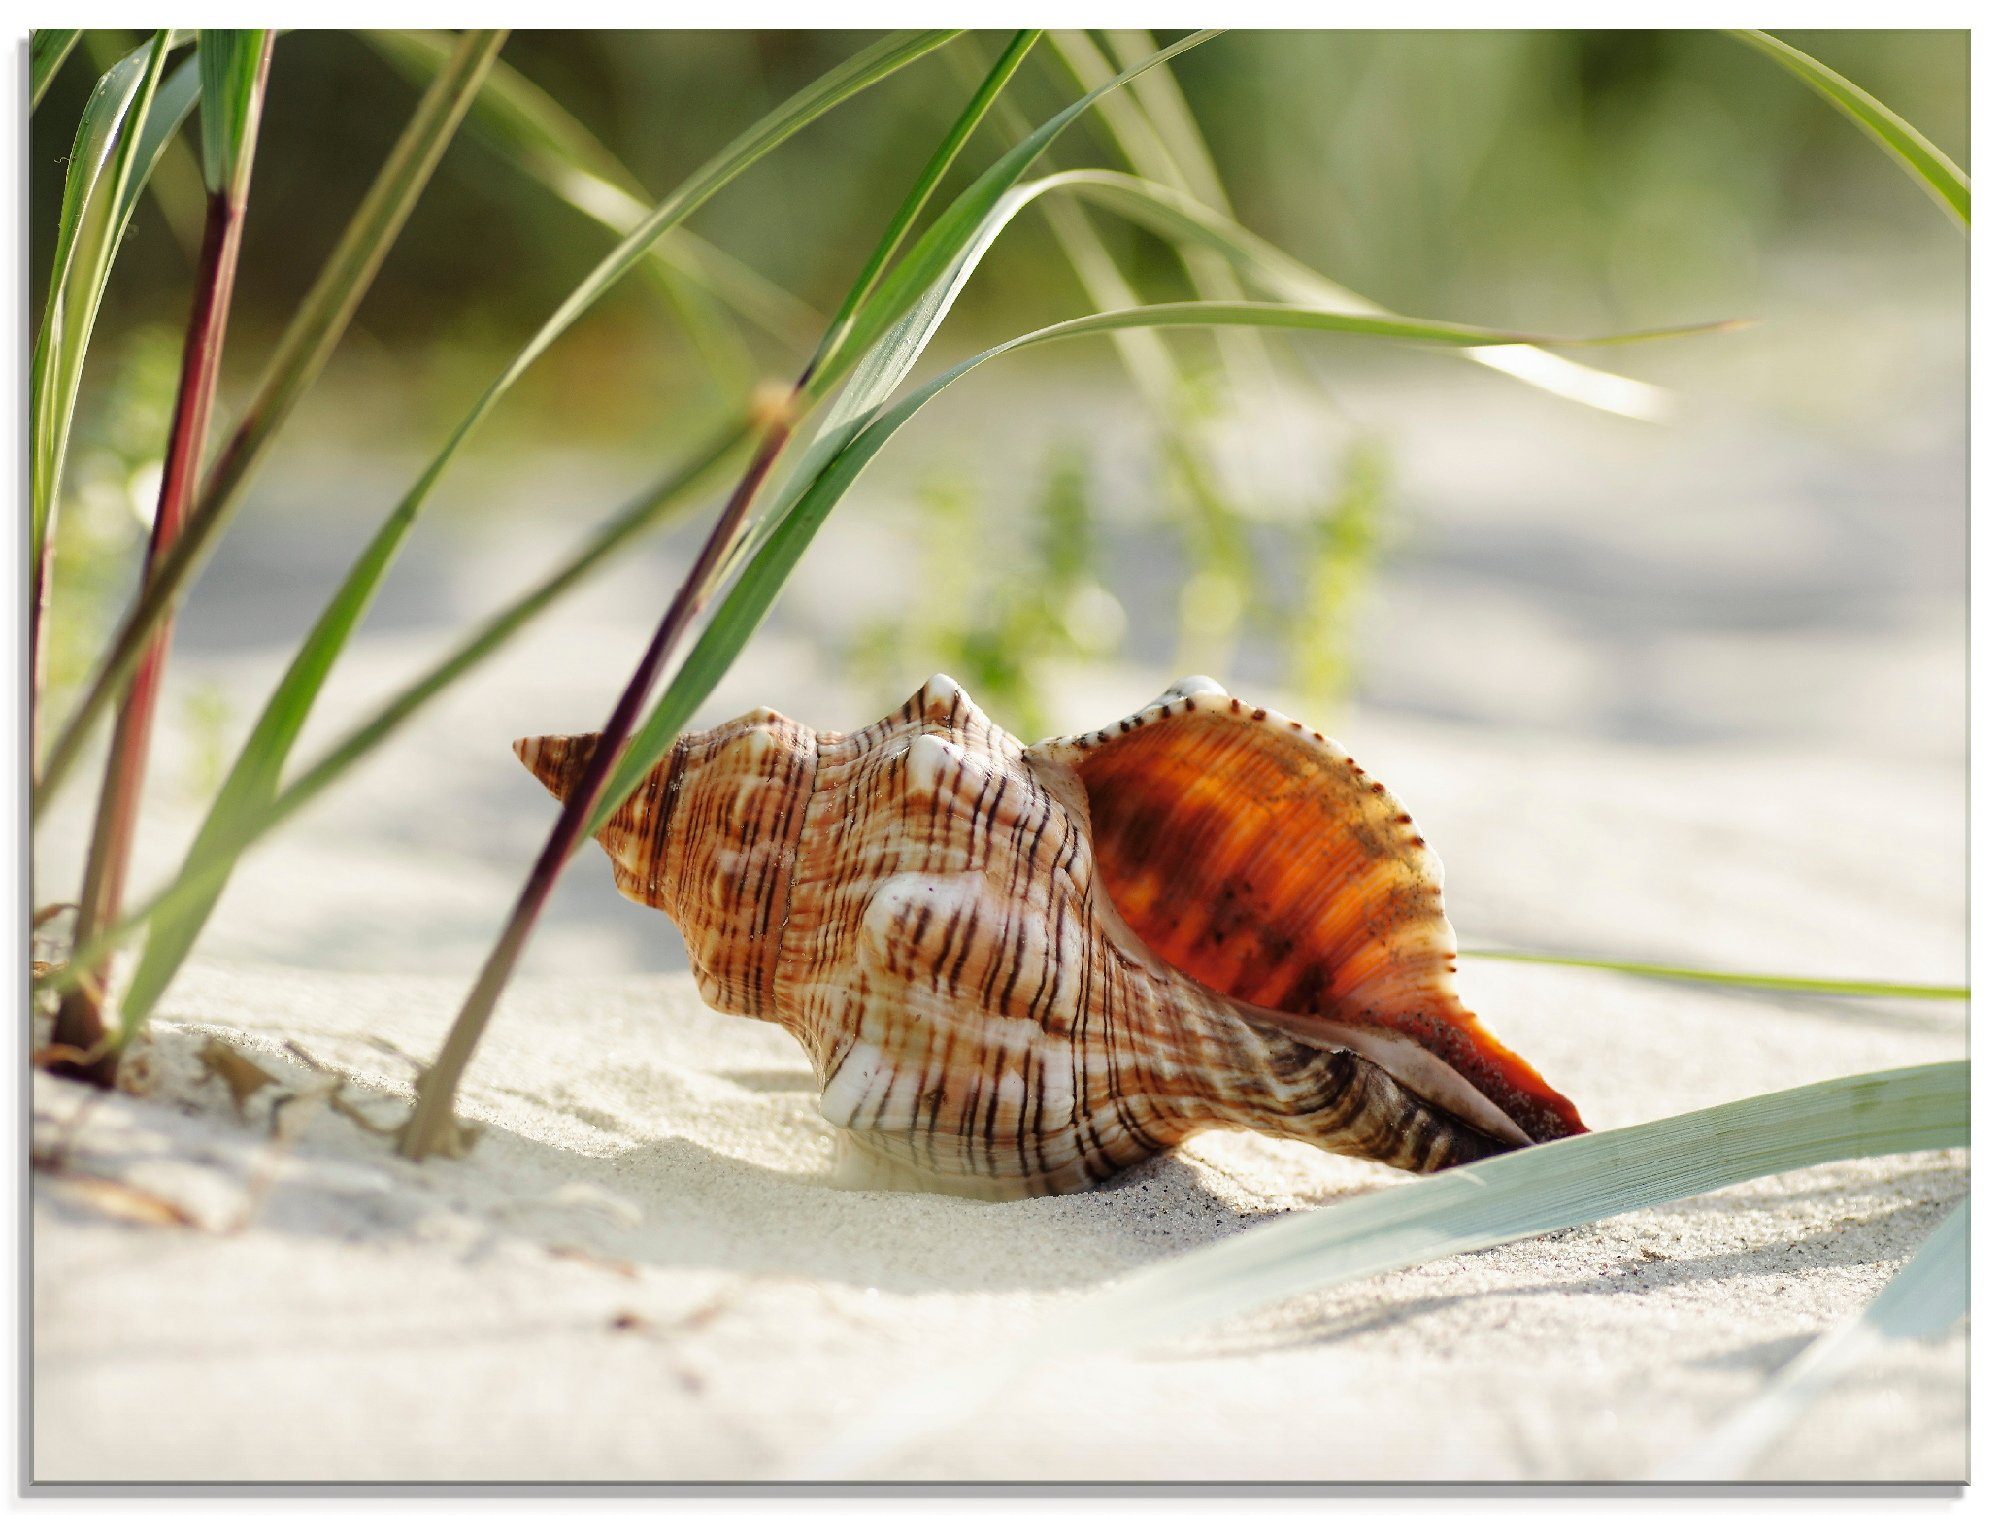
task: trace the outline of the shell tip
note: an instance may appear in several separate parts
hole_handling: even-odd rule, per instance
[[[524,766],[560,801],[565,801],[579,780],[596,747],[598,733],[580,735],[527,737],[516,740],[512,748]]]

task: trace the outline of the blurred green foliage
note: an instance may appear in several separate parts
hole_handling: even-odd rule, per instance
[[[1834,223],[1844,235],[1908,227],[1908,185],[1820,101],[1742,46],[1710,32],[1239,32],[1174,66],[1241,219],[1306,261],[1393,307],[1427,315],[1537,326],[1642,324],[1755,292],[1773,250]],[[469,139],[455,145],[359,321],[368,345],[391,353],[411,404],[384,408],[416,425],[458,410],[463,378],[441,349],[497,349],[552,307],[609,243],[604,233]],[[506,61],[555,96],[655,192],[675,182],[749,120],[864,41],[850,32],[533,32],[509,40]],[[287,35],[275,55],[257,211],[248,227],[235,321],[244,346],[280,326],[381,159],[414,100],[411,84],[356,36],[304,30]],[[941,60],[909,71],[792,145],[700,216],[701,233],[812,305],[829,309],[866,254],[924,144],[937,138],[963,101],[955,70]],[[539,404],[522,406],[553,434],[622,440],[663,402],[702,391],[693,339],[658,295],[635,283],[554,356]],[[1965,32],[1784,33],[1895,106],[1968,168],[1969,48]],[[1034,227],[966,293],[964,344],[1076,309],[1072,282],[1049,238]],[[30,152],[31,289],[43,281],[69,134],[106,40],[88,33],[33,117]],[[182,319],[188,258],[156,202],[141,213],[107,300],[110,328]],[[1074,91],[1046,49],[1015,86],[1032,117]],[[1171,255],[1143,235],[1107,227],[1113,250],[1133,258],[1142,290],[1170,278]],[[1092,116],[1101,162],[1113,159],[1104,126]],[[949,189],[984,161],[974,152]]]
[[[1932,232],[1906,178],[1811,92],[1738,43],[1705,31],[1233,33],[1173,65],[1237,217],[1299,258],[1371,297],[1411,314],[1544,329],[1611,329],[1753,310],[1798,247]],[[453,143],[305,423],[366,447],[434,445],[499,363],[609,246],[611,235],[520,172],[476,131]],[[1347,633],[1394,515],[1388,460],[1379,442],[1352,436],[1317,509],[1273,512],[1223,482],[1206,422],[1255,403],[1214,344],[1188,343],[1154,401],[1158,460],[1150,487],[1182,560],[1175,666],[1226,675],[1245,635],[1267,636],[1284,655],[1302,709],[1331,720],[1354,677]],[[934,479],[922,499],[926,600],[868,626],[852,648],[858,670],[893,692],[935,666],[953,669],[1020,730],[1041,730],[1048,670],[1115,647],[1125,616],[1100,576],[1086,459],[1061,451],[1022,464],[1042,472],[1034,532],[1021,533],[968,483]],[[699,234],[805,304],[829,311],[863,260],[925,147],[940,136],[1003,37],[982,33],[894,78],[788,145],[697,217]],[[234,313],[228,379],[254,374],[409,112],[414,85],[358,36],[301,30],[278,46]],[[653,193],[675,183],[751,119],[864,43],[858,32],[532,32],[514,35],[504,60],[568,111]],[[141,211],[106,298],[103,354],[83,386],[76,509],[64,517],[62,623],[90,625],[137,537],[127,501],[166,429],[159,360],[185,312],[199,180],[192,154],[177,148]],[[656,282],[631,280],[577,327],[524,382],[490,448],[657,446],[740,398],[745,374]],[[1888,102],[1968,167],[1969,43],[1963,31],[1783,34]],[[1074,241],[1023,220],[956,306],[942,349],[963,351],[1083,309]],[[87,32],[33,116],[30,147],[31,289],[45,278],[70,131],[97,67],[137,39]],[[951,194],[1010,140],[1009,116],[1038,119],[1075,95],[1075,47],[1042,46],[943,188]],[[1189,274],[1168,246],[1124,224],[1093,217],[1090,232],[1139,299],[1184,298]],[[1116,121],[1092,113],[1050,166],[1124,165]],[[771,374],[793,371],[803,354],[746,325],[734,346]],[[1288,585],[1273,584],[1257,539],[1282,514]],[[54,688],[69,684],[82,653],[74,630],[55,643]]]

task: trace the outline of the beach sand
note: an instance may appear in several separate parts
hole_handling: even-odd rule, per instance
[[[1091,1194],[1000,1203],[830,1187],[833,1144],[805,1057],[782,1031],[702,1007],[666,920],[615,898],[600,854],[572,868],[468,1075],[462,1107],[484,1132],[467,1158],[406,1164],[366,1125],[398,1122],[553,812],[506,746],[517,735],[590,728],[608,706],[686,543],[678,537],[540,625],[247,864],[154,1024],[144,1095],[105,1097],[35,1074],[33,1476],[39,1480],[728,1480],[777,1478],[824,1461],[883,1398],[979,1359],[1132,1270],[1299,1211],[1413,1179],[1293,1144],[1211,1133]],[[1359,707],[1330,732],[1399,792],[1441,858],[1461,940],[1796,973],[1964,981],[1962,429],[1949,415],[1890,446],[1780,425],[1752,447],[1723,408],[1681,430],[1643,434],[1484,383],[1429,411],[1426,391],[1372,402],[1412,415],[1410,539],[1369,603]],[[1835,1164],[1298,1298],[1138,1356],[1064,1361],[974,1415],[860,1471],[902,1479],[1636,1479],[1689,1448],[1823,1331],[1861,1309],[1969,1188],[1964,1152]],[[1962,1003],[1808,999],[1468,959],[1463,997],[1603,1129],[1841,1074],[1965,1055]],[[1964,1331],[1871,1358],[1753,1470],[1768,1479],[1955,1480],[1967,1471]],[[703,718],[768,702],[824,728],[864,723],[888,707],[831,678],[844,585],[863,584],[892,534],[866,511],[833,528]],[[459,577],[387,607],[346,663],[312,731],[336,730],[444,647],[451,627],[548,562],[547,528],[461,546]],[[175,667],[240,692],[237,730],[278,670],[287,627],[245,633],[210,604]],[[140,850],[141,882],[160,879],[195,822],[195,735],[169,721]],[[1053,719],[1080,730],[1114,718],[1186,670],[1152,656],[1065,676]],[[82,824],[77,795],[40,838],[41,897],[66,897]],[[206,1065],[221,1047],[274,1077],[240,1109]],[[253,530],[209,578],[255,588]],[[1435,435],[1478,450],[1481,466],[1445,465]],[[1285,707],[1282,689],[1239,678],[1240,693]],[[303,540],[282,517],[263,541]]]

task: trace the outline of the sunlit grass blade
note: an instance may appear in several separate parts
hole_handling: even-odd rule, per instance
[[[170,919],[214,891],[250,847],[276,830],[380,748],[436,698],[491,657],[552,604],[644,534],[688,506],[751,437],[750,420],[738,416],[690,451],[690,457],[613,517],[542,580],[487,619],[448,654],[359,723],[287,783],[268,806],[244,817],[242,827],[200,864],[191,860],[175,878],[108,930],[77,946],[69,959],[38,982],[60,992],[76,984],[157,918]]]
[[[775,108],[728,145],[661,203],[588,274],[489,385],[409,491],[381,524],[301,644],[244,743],[188,853],[188,866],[198,873],[229,852],[231,841],[274,798],[289,754],[320,692],[436,483],[474,432],[528,367],[644,256],[648,245],[790,136],[842,102],[949,40],[949,32],[897,33],[864,50]],[[222,883],[167,920],[156,920],[120,1009],[126,1037],[142,1023],[184,960],[221,891]]]
[[[1066,1363],[1095,1352],[1141,1350],[1294,1296],[1445,1257],[1476,1251],[1827,1162],[1960,1147],[1969,1141],[1970,1069],[1960,1061],[1872,1072],[1771,1093],[1633,1126],[1551,1142],[1265,1223],[1250,1232],[1132,1272],[1095,1296],[1053,1313],[1014,1342],[969,1361],[962,1355],[863,1416],[827,1457],[792,1472],[813,1481],[858,1475],[898,1450],[957,1422],[1027,1375],[1061,1374]]]
[[[38,106],[50,83],[81,37],[79,29],[38,29],[32,33],[30,44],[30,111]]]
[[[1970,177],[1910,124],[1876,98],[1818,60],[1766,32],[1746,29],[1727,33],[1777,62],[1820,94],[1909,172],[1962,226],[1970,227]]]
[[[202,32],[197,43],[208,187],[204,234],[183,344],[182,366],[145,561],[148,575],[184,525],[206,442],[231,307],[270,54],[269,31]],[[155,714],[170,646],[171,620],[155,631],[124,694],[107,761],[78,900],[74,937],[86,943],[120,912],[135,836]],[[101,992],[94,981],[63,996],[51,1034],[51,1044],[89,1053],[104,1040]],[[93,1058],[61,1067],[107,1086],[116,1080],[114,1060]]]
[[[1356,313],[1389,314],[1386,309],[1311,268],[1186,192],[1123,173],[1106,170],[1076,170],[1051,177],[1048,187],[1073,193],[1177,243],[1200,242],[1234,263],[1255,286],[1282,300]],[[1560,397],[1634,419],[1658,421],[1668,413],[1670,396],[1655,386],[1603,371],[1533,346],[1491,346],[1467,350],[1466,358]]]
[[[1850,979],[1743,973],[1677,965],[1568,955],[1554,955],[1513,950],[1460,947],[1461,957],[1530,964],[1582,968],[1642,977],[1682,981],[1749,990],[1850,997],[1937,1000],[1969,1000],[1969,987],[1923,984],[1900,981]]]
[[[1186,302],[1087,315],[1046,327],[981,352],[939,375],[890,408],[862,407],[830,437],[845,440],[830,452],[809,454],[773,509],[771,526],[667,690],[635,733],[590,815],[583,837],[594,834],[662,756],[754,631],[826,516],[892,436],[938,394],[969,372],[998,356],[1033,346],[1129,330],[1236,326],[1308,330],[1454,347],[1493,343],[1554,343],[1563,339],[1396,317],[1350,314],[1312,307],[1269,304]],[[968,271],[955,265],[929,302],[921,303],[880,344],[883,354],[857,373],[857,385],[874,370],[905,375]],[[991,213],[1003,225],[1035,186],[1025,186]],[[879,395],[879,385],[871,381],[863,392]]]
[[[423,191],[485,71],[504,40],[504,31],[467,32],[419,105],[282,336],[234,430],[211,465],[183,529],[113,633],[110,648],[51,746],[33,792],[38,816],[73,767],[94,725],[134,668],[153,631],[174,608],[241,501],[244,489],[272,440],[324,368]]]
[[[584,215],[620,236],[643,221],[651,202],[639,180],[585,126],[542,89],[503,61],[492,69],[470,115],[469,127],[502,157]],[[734,257],[683,227],[659,239],[650,250],[652,261],[668,274],[669,291],[677,291],[676,280],[689,280],[766,333],[793,346],[805,346],[822,323],[811,307]],[[405,75],[421,80],[430,77],[448,54],[449,38],[422,31],[369,30],[361,36]]]
[[[452,1111],[458,1083],[566,863],[584,836],[584,821],[663,669],[706,604],[738,543],[757,496],[790,439],[816,373],[840,349],[840,338],[941,178],[1036,36],[1025,32],[1016,37],[924,167],[856,279],[835,320],[789,392],[770,409],[748,467],[723,506],[604,725],[594,755],[564,804],[424,1083],[415,1110],[400,1134],[399,1150],[415,1159],[456,1150],[458,1127]]]
[[[1890,1342],[1934,1338],[1957,1324],[1969,1311],[1971,1262],[1970,1213],[1968,1200],[1961,1201],[1865,1310],[1824,1334],[1783,1369],[1776,1379],[1689,1452],[1668,1460],[1651,1475],[1656,1480],[1719,1483],[1751,1478],[1760,1459],[1789,1431],[1804,1420],[1824,1392]]]

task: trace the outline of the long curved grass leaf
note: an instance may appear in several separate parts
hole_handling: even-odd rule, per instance
[[[505,39],[505,31],[468,32],[419,104],[283,334],[235,428],[210,467],[184,529],[151,574],[112,636],[110,647],[51,747],[33,790],[36,814],[45,813],[46,803],[73,768],[97,719],[108,709],[159,624],[170,615],[242,499],[244,489],[272,440],[329,360],[434,171],[485,71]]]
[[[439,478],[511,386],[571,325],[644,257],[648,246],[771,150],[826,112],[949,40],[953,32],[897,33],[858,53],[761,118],[670,194],[586,276],[491,383],[371,539],[294,655],[240,751],[186,856],[197,873],[229,852],[231,841],[274,798],[288,756],[317,697]],[[125,1036],[142,1023],[184,960],[221,891],[216,888],[153,927],[120,1009]]]
[[[1971,1247],[1969,1200],[1961,1202],[1862,1312],[1825,1333],[1788,1364],[1768,1386],[1689,1452],[1668,1460],[1651,1475],[1657,1480],[1717,1483],[1749,1479],[1761,1458],[1793,1427],[1803,1421],[1824,1392],[1889,1342],[1935,1338],[1967,1315],[1970,1302]]]
[[[849,406],[850,394],[877,397],[908,371],[969,271],[970,258],[953,267],[930,298],[909,311],[855,376],[853,391],[842,396],[841,406],[852,412],[821,439],[834,445],[807,455],[772,512],[772,525],[670,685],[629,743],[581,835],[592,836],[661,758],[764,617],[778,591],[827,515],[890,438],[934,397],[969,372],[998,356],[1041,344],[1134,329],[1234,326],[1313,330],[1454,347],[1528,342],[1543,346],[1567,340],[1407,318],[1334,312],[1316,307],[1273,304],[1186,302],[1094,314],[1055,324],[977,353],[924,385],[890,409],[879,401]],[[995,207],[993,223],[968,253],[984,246],[1036,187],[1026,185]],[[1655,335],[1635,332],[1626,341]]]
[[[643,221],[651,202],[640,182],[586,126],[519,71],[502,62],[494,67],[473,107],[469,126],[505,159],[582,214],[620,236]],[[743,318],[781,341],[803,345],[822,322],[809,305],[684,226],[658,239],[649,256],[675,276],[692,280]],[[360,35],[396,69],[420,81],[432,75],[449,53],[449,37],[422,31],[367,30]]]
[[[1925,188],[1962,226],[1970,228],[1970,177],[1914,127],[1872,95],[1810,55],[1761,30],[1731,30],[1727,34],[1764,54],[1806,83],[1857,126]]]
[[[48,86],[83,34],[77,29],[45,29],[33,31],[30,43],[30,112],[38,106]]]
[[[1049,189],[1064,189],[1177,243],[1199,242],[1232,262],[1253,284],[1281,300],[1360,314],[1389,314],[1387,309],[1316,271],[1184,191],[1111,170],[1076,170],[1051,177]],[[1534,346],[1495,346],[1467,350],[1466,358],[1557,396],[1629,418],[1656,421],[1668,414],[1669,396],[1655,386],[1606,372]]]
[[[1748,1098],[1646,1123],[1547,1143],[1269,1222],[1247,1233],[1135,1271],[1092,1297],[1056,1312],[1002,1349],[924,1376],[862,1419],[826,1459],[793,1473],[814,1481],[851,1476],[922,1437],[956,1423],[1025,1376],[1061,1371],[1059,1364],[1091,1353],[1142,1349],[1296,1295],[1828,1162],[1965,1146],[1969,1138],[1970,1064],[1958,1061],[1872,1072]]]
[[[1960,1000],[1970,999],[1970,989],[1962,986],[1920,984],[1901,981],[1844,979],[1742,973],[1676,965],[1578,956],[1544,954],[1498,948],[1486,949],[1461,947],[1460,956],[1488,960],[1592,969],[1634,976],[1685,981],[1752,990],[1852,997]]]

